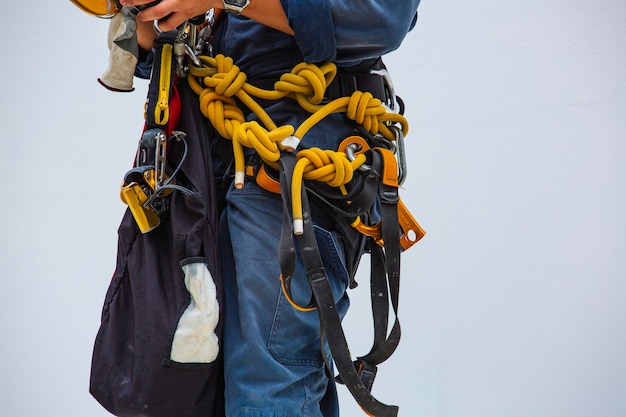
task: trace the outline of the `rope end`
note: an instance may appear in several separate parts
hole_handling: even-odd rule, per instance
[[[294,152],[298,146],[300,142],[299,138],[295,136],[289,136],[287,137],[281,141],[281,145],[283,146],[285,151],[292,152]]]
[[[239,189],[243,188],[245,175],[243,171],[236,171],[235,173],[234,184],[235,188]]]
[[[294,219],[293,222],[293,226],[294,234],[297,235],[302,235],[303,233],[303,220],[301,219]]]

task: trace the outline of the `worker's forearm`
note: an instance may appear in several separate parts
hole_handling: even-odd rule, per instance
[[[294,33],[290,26],[286,15],[279,0],[251,0],[250,5],[243,10],[243,15],[272,28],[288,34],[293,35]]]
[[[154,29],[152,21],[142,21],[137,18],[137,38],[139,47],[145,51],[150,51],[153,47],[154,40],[156,37],[156,33]]]
[[[162,0],[161,2],[140,12],[138,16],[138,22],[151,22],[158,19],[160,29],[164,31],[172,30],[187,20],[204,13],[211,8],[219,9],[223,8],[223,0]],[[250,4],[243,10],[242,15],[252,19],[260,23],[288,34],[293,34],[293,30],[290,28],[287,17],[282,7],[280,0],[251,0]],[[138,34],[142,47],[147,44],[147,40],[156,36],[149,31],[153,30],[142,25],[138,30]],[[151,2],[153,0],[119,0],[123,6],[140,6]],[[139,35],[139,30],[143,34]],[[148,36],[143,39],[143,35]]]

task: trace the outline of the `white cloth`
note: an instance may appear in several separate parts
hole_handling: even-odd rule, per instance
[[[183,266],[185,277],[185,284],[191,296],[191,301],[181,317],[174,335],[170,359],[182,363],[211,363],[217,358],[219,351],[219,341],[215,332],[219,319],[219,303],[217,299],[216,288],[210,272],[205,263],[192,263]]]

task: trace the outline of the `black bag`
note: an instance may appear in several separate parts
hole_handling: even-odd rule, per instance
[[[168,164],[175,166],[183,160],[175,179],[176,184],[192,191],[192,196],[175,189],[169,196],[169,209],[160,215],[161,225],[147,233],[142,234],[128,209],[120,225],[116,269],[105,298],[100,327],[95,343],[91,367],[90,392],[109,412],[121,417],[210,417],[223,415],[223,392],[221,352],[222,310],[221,283],[217,249],[218,212],[209,138],[213,129],[199,113],[197,98],[185,83],[179,83],[182,113],[178,129],[186,133],[187,153],[182,142],[172,141],[169,146]]]

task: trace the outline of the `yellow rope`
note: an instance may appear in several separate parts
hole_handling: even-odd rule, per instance
[[[295,149],[297,144],[316,123],[333,113],[344,113],[372,134],[380,134],[389,140],[396,140],[395,135],[388,128],[388,124],[399,124],[405,136],[408,132],[408,122],[402,115],[388,112],[381,101],[368,92],[355,91],[350,97],[342,97],[322,105],[327,86],[332,82],[337,72],[336,66],[330,63],[319,66],[303,63],[296,65],[290,73],[283,74],[272,90],[261,89],[246,82],[246,76],[234,63],[232,58],[221,55],[215,57],[199,56],[202,67],[190,66],[188,81],[192,89],[199,97],[201,113],[209,119],[220,135],[232,141],[235,166],[235,187],[242,187],[245,168],[244,147],[253,148],[268,165],[277,169],[281,151]],[[345,192],[344,186],[352,179],[353,171],[365,162],[365,155],[359,155],[353,161],[349,161],[345,153],[317,148],[299,150],[292,185],[292,207],[295,223],[302,221],[302,211],[300,198],[303,180],[315,180],[324,182]],[[287,97],[296,100],[300,106],[311,114],[297,129],[289,125],[278,127],[271,118],[253,97],[265,100],[276,100]],[[246,122],[243,112],[237,105],[236,98],[256,115],[259,121]]]
[[[344,195],[345,193],[345,184],[349,183],[353,177],[354,170],[361,166],[366,160],[365,154],[359,154],[353,161],[349,161],[345,153],[331,150],[324,150],[316,147],[300,150],[297,155],[297,161],[294,170],[292,180],[292,213],[294,224],[294,232],[297,234],[303,233],[301,227],[303,218],[301,197],[303,179],[320,181],[326,183],[332,187],[339,187]]]

